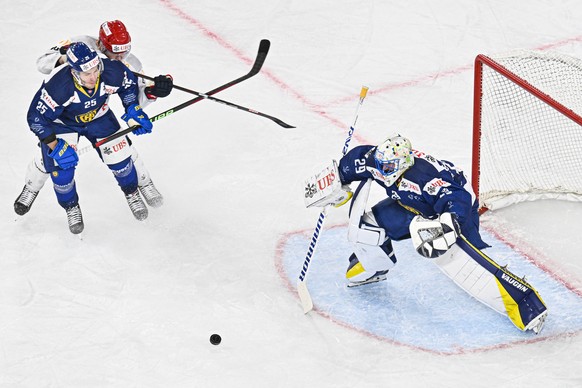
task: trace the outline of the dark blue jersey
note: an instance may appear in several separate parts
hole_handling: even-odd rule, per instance
[[[384,188],[388,198],[414,214],[418,214],[426,218],[433,218],[443,213],[448,212],[455,214],[466,237],[480,247],[486,246],[478,235],[478,205],[472,189],[463,172],[448,161],[441,160],[417,151],[413,151],[414,163],[394,184],[387,186],[383,180],[383,176],[376,168],[373,146],[358,146],[347,153],[340,161],[339,166],[340,178],[343,184],[348,184],[354,181],[362,181],[371,178]]]
[[[134,104],[138,104],[138,95],[139,91],[136,76],[121,62],[103,58],[103,69],[94,89],[90,90],[79,85],[74,79],[71,73],[71,69],[68,65],[64,65],[57,69],[52,74],[42,85],[35,95],[28,110],[27,119],[30,128],[41,141],[55,134],[72,131],[81,133],[88,128],[90,133],[82,133],[92,138],[105,137],[119,129],[119,124],[112,121],[112,116],[109,112],[108,100],[110,95],[118,93],[124,107]],[[103,125],[97,125],[100,118],[104,118]],[[116,125],[116,129],[111,127]]]

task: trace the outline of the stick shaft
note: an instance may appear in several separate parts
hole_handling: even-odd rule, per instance
[[[318,242],[321,230],[323,226],[327,212],[327,207],[324,207],[319,216],[302,268],[298,280],[297,287],[300,299],[305,313],[309,312],[313,307],[313,303],[305,282],[306,275]],[[365,86],[362,86],[360,93],[359,101],[353,122],[350,128],[342,150],[342,156],[346,154],[355,129],[359,114],[359,110],[363,104],[369,88]]]

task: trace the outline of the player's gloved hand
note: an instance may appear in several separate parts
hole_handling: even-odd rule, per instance
[[[64,170],[74,167],[77,165],[79,158],[77,153],[66,141],[62,139],[58,139],[55,147],[48,155],[55,160],[60,167]]]
[[[153,132],[152,131],[153,125],[146,113],[142,109],[140,105],[136,104],[131,104],[127,109],[126,113],[121,117],[127,124],[131,126],[137,125],[141,126],[131,131],[136,135],[141,135]]]
[[[70,44],[68,44],[61,46],[59,49],[59,53],[62,55],[66,55],[66,53],[70,46]]]
[[[158,97],[164,97],[168,96],[171,92],[173,88],[173,79],[171,75],[160,75],[154,78],[154,85],[145,88],[145,93],[148,99],[155,99]]]

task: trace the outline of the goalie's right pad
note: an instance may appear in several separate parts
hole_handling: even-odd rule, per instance
[[[435,258],[445,253],[456,241],[460,233],[460,228],[456,219],[452,213],[444,213],[434,220],[424,218],[418,215],[414,217],[409,226],[410,232],[414,247],[419,254],[427,258]]]
[[[541,331],[548,313],[547,307],[536,289],[522,278],[520,278],[508,270],[506,266],[501,266],[481,251],[469,243],[464,236],[460,235],[456,242],[446,253],[434,260],[435,264],[460,287],[477,299],[494,310],[508,317],[516,327],[523,331],[531,330],[538,335]]]
[[[319,173],[306,180],[305,185],[305,206],[308,208],[313,206],[318,207],[324,207],[328,205],[332,205],[338,207],[348,202],[351,198],[353,194],[350,190],[349,186],[342,186],[339,174],[337,162],[333,160],[331,165],[328,166]]]

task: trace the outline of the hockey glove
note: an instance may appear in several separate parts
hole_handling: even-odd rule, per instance
[[[450,213],[444,213],[436,219],[431,220],[418,215],[414,217],[410,224],[409,228],[414,247],[418,253],[427,258],[435,258],[445,253],[456,241],[460,233],[460,228],[455,214]]]
[[[58,139],[55,148],[47,155],[55,160],[58,165],[64,170],[66,170],[74,167],[77,165],[79,158],[77,153],[66,141],[62,139]]]
[[[154,85],[145,88],[145,93],[148,99],[155,99],[158,97],[164,97],[168,96],[171,92],[173,88],[173,79],[171,75],[160,75],[154,78]]]
[[[153,125],[146,113],[142,110],[141,106],[137,104],[133,104],[128,107],[126,112],[121,118],[128,123],[127,124],[131,126],[137,125],[141,126],[131,132],[136,135],[140,135],[147,134],[152,132]]]
[[[66,44],[64,45],[59,48],[59,53],[62,55],[66,55],[66,53],[70,46],[70,44]]]

